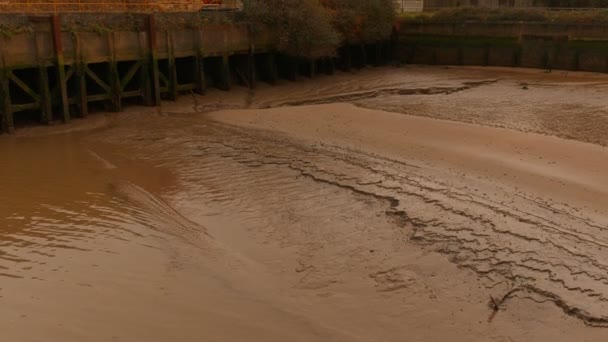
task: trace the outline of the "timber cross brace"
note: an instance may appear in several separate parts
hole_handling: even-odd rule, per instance
[[[270,30],[253,33],[249,25],[234,23],[227,24],[225,20],[210,21],[199,25],[175,25],[167,28],[167,21],[174,22],[171,17],[161,22],[158,18],[161,14],[141,14],[133,17],[112,13],[111,19],[132,20],[136,25],[99,30],[72,26],[61,21],[70,21],[59,15],[23,17],[34,28],[28,32],[18,32],[10,36],[0,36],[0,108],[1,128],[2,132],[13,132],[16,123],[33,120],[47,124],[59,121],[67,122],[74,118],[87,116],[91,108],[121,112],[124,103],[157,106],[164,100],[176,100],[180,93],[192,93],[205,94],[209,86],[228,91],[234,86],[255,87],[258,80],[275,85],[279,78],[295,81],[300,76],[313,77],[319,74],[331,74],[338,68],[362,67],[373,58],[366,57],[364,47],[345,47],[346,55],[315,59],[292,58],[276,52],[277,39]],[[79,15],[79,21],[95,20],[95,14]]]

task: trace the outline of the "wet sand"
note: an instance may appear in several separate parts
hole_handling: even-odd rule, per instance
[[[599,96],[608,82],[605,75],[488,68],[451,68],[410,67],[368,70],[271,87],[262,85],[252,94],[241,88],[229,93],[212,91],[205,97],[187,97],[158,111],[134,106],[124,113],[100,115],[64,126],[21,129],[16,136],[1,136],[0,227],[0,331],[10,341],[389,341],[470,340],[506,341],[571,340],[606,341],[608,317],[608,188],[605,102]]]

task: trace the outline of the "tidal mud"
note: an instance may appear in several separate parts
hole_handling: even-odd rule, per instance
[[[368,70],[270,87],[262,84],[256,91],[214,92],[163,105],[162,109],[132,108],[124,113],[103,115],[64,126],[20,129],[16,136],[0,136],[2,160],[0,227],[0,329],[9,340],[29,341],[188,340],[223,341],[377,341],[481,340],[500,341],[577,340],[604,341],[608,336],[608,235],[608,153],[601,133],[604,114],[599,94],[608,82],[605,75],[495,69],[407,67]]]

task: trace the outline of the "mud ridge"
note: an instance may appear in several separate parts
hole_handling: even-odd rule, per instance
[[[223,140],[208,137],[212,147],[206,151],[226,159],[230,159],[248,168],[267,166],[288,168],[315,182],[337,187],[386,202],[389,206],[388,215],[398,216],[400,221],[412,230],[411,241],[448,256],[451,261],[464,268],[470,269],[487,278],[489,288],[498,281],[508,282],[514,287],[522,287],[553,302],[567,313],[593,326],[608,326],[608,317],[604,314],[608,308],[608,261],[601,257],[608,247],[604,242],[608,237],[604,227],[598,223],[556,208],[549,198],[539,203],[529,202],[527,194],[519,192],[515,197],[510,189],[496,188],[494,192],[499,193],[502,201],[472,192],[465,188],[449,187],[441,183],[441,178],[427,175],[432,171],[406,161],[395,162],[335,146],[311,146],[266,132],[249,132],[240,128],[218,124],[216,128],[224,136]]]
[[[500,80],[489,80],[465,82],[461,86],[453,87],[439,87],[417,88],[388,88],[369,91],[336,95],[326,97],[286,102],[282,103],[277,106],[297,106],[346,102],[375,98],[383,96],[388,96],[435,95],[447,95],[468,90],[482,86],[495,83]]]

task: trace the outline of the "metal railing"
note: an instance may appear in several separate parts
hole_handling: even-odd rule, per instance
[[[176,12],[181,11],[220,10],[239,10],[242,6],[241,0],[130,0],[25,0],[0,0],[0,13],[49,13],[84,12],[103,12],[107,13],[126,12]]]

